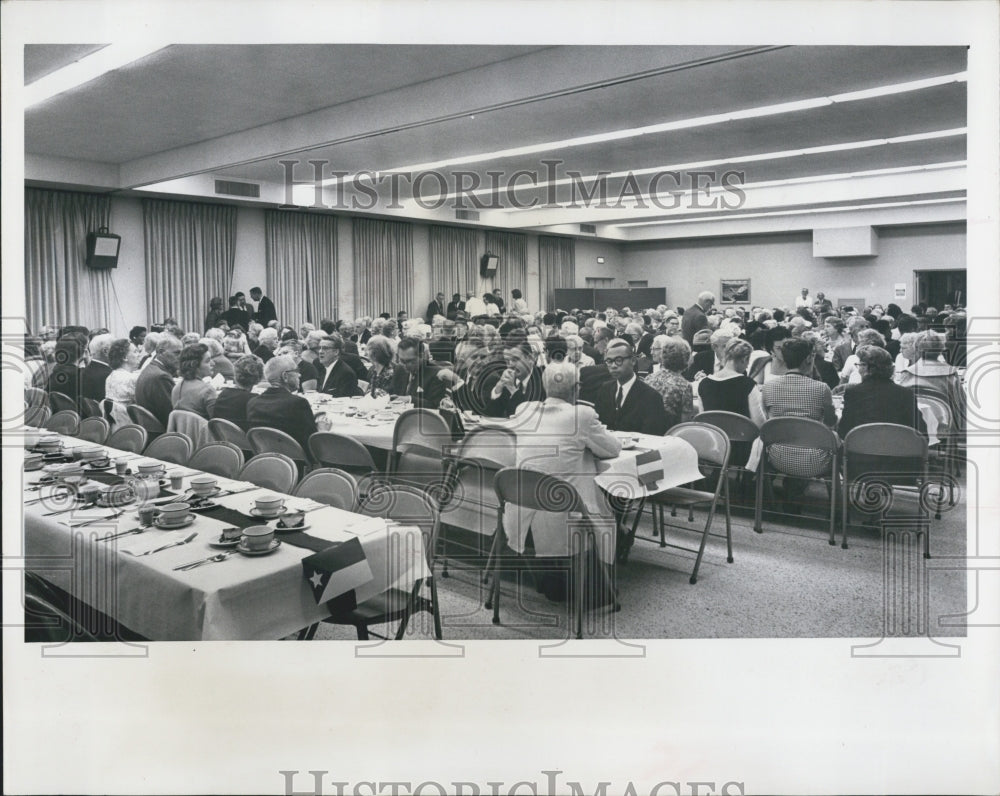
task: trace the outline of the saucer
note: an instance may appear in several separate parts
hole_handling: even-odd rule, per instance
[[[222,491],[222,487],[216,486],[209,492],[203,495],[195,493],[193,489],[189,487],[184,491],[191,494],[194,499],[199,500],[203,500],[218,495]]]
[[[158,528],[166,530],[173,530],[186,527],[194,522],[197,518],[195,514],[189,513],[182,522],[166,524],[158,516],[154,521],[154,525]]]
[[[308,530],[311,526],[304,522],[297,526],[286,527],[279,522],[275,526],[276,533],[290,533]]]
[[[240,539],[238,544],[235,546],[237,551],[244,555],[253,556],[260,556],[269,554],[273,552],[281,545],[281,541],[276,539],[272,540],[270,546],[261,550],[251,550],[242,543],[242,539]]]
[[[84,468],[95,471],[106,471],[111,469],[115,467],[114,462],[105,461],[105,464],[93,464],[89,462],[84,463]]]
[[[265,514],[260,512],[256,507],[252,507],[249,512],[251,516],[267,519],[274,519],[287,512],[287,507],[283,506],[279,510],[273,514]]]
[[[241,537],[237,537],[233,539],[227,540],[220,536],[218,539],[210,541],[209,546],[217,548],[230,548],[237,547],[241,541]]]

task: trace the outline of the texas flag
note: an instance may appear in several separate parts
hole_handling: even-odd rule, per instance
[[[372,573],[359,539],[355,538],[336,544],[319,552],[302,559],[303,574],[310,586],[317,604],[321,604],[348,592],[373,580]]]
[[[635,459],[636,471],[637,477],[640,483],[648,489],[654,489],[658,481],[664,479],[664,470],[660,451],[656,449],[640,453]]]

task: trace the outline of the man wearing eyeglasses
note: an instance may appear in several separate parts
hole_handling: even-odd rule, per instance
[[[294,357],[284,355],[274,357],[267,362],[264,368],[264,376],[270,385],[266,391],[250,399],[247,404],[247,423],[249,428],[264,427],[280,430],[290,435],[308,452],[308,437],[320,430],[328,430],[329,424],[324,419],[318,426],[309,402],[303,397],[294,394],[299,388],[300,373]]]
[[[489,389],[489,397],[483,414],[493,417],[511,417],[519,406],[526,401],[542,401],[546,398],[540,369],[535,366],[536,354],[525,342],[507,347],[503,354],[506,367],[498,376],[491,376],[484,380],[484,387]]]
[[[343,339],[338,333],[334,332],[319,341],[317,352],[318,356],[317,361],[314,365],[319,376],[317,390],[336,397],[352,397],[360,394],[357,375],[353,369],[343,361],[341,357],[344,345]]]
[[[613,381],[602,386],[597,395],[595,405],[599,418],[610,430],[648,434],[660,436],[667,431],[669,422],[660,394],[653,388],[638,379],[635,373],[636,358],[632,345],[627,341],[619,338],[611,341],[606,350],[604,363]]]

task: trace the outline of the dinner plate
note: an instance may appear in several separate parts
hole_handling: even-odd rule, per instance
[[[287,507],[283,506],[275,514],[262,514],[256,507],[252,507],[249,512],[252,516],[259,517],[266,519],[275,519],[288,511]]]
[[[175,523],[165,524],[158,518],[154,518],[154,525],[158,528],[166,530],[174,530],[186,527],[193,523],[197,518],[195,514],[191,513],[180,523]]]
[[[237,547],[241,541],[241,537],[237,537],[233,539],[227,540],[221,536],[217,539],[209,542],[209,545],[214,548],[230,548]]]
[[[242,543],[242,539],[240,539],[238,544],[235,546],[236,550],[242,554],[249,556],[258,556],[267,555],[275,551],[281,545],[281,541],[276,539],[272,540],[270,546],[261,550],[251,550]]]
[[[106,471],[114,468],[115,466],[113,462],[107,462],[104,464],[93,464],[89,462],[85,462],[83,466],[88,470],[97,471]]]
[[[289,527],[283,526],[280,522],[275,525],[275,531],[278,533],[290,533],[308,530],[311,526],[305,523],[297,526]]]

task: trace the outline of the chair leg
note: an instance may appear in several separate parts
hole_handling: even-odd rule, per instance
[[[582,620],[584,608],[584,597],[585,569],[587,561],[586,548],[586,544],[581,544],[581,548],[580,552],[576,558],[577,562],[574,568],[575,582],[574,596],[575,610],[575,631],[577,639],[582,639]],[[581,538],[581,542],[585,539]]]
[[[765,469],[762,462],[758,470],[756,489],[755,509],[754,520],[754,531],[757,533],[762,533],[762,507],[764,486],[765,474]],[[761,454],[762,457],[766,455],[766,451]]]
[[[727,541],[727,563],[734,563],[732,545],[732,535],[731,522],[730,503],[729,480],[727,474],[724,486],[725,514]]]
[[[311,640],[314,638],[319,626],[317,622],[301,630],[298,632],[297,640]]]
[[[436,582],[433,577],[430,579],[431,605],[432,615],[434,626],[435,638],[439,640],[443,638],[437,591]]]
[[[366,641],[370,639],[369,633],[366,625],[362,624],[355,625],[357,634],[358,640]]]
[[[418,579],[411,590],[404,613],[401,619],[395,636],[395,640],[401,640],[405,633],[411,615],[414,613],[419,595],[419,591],[422,584]]]
[[[850,487],[848,480],[845,474],[841,484],[842,530],[842,549],[848,549],[847,539],[849,519],[849,497],[848,495]]]
[[[499,555],[500,533],[499,529],[494,535],[491,545],[489,556],[481,577],[481,582],[489,585],[491,576],[491,571],[494,567],[495,559]],[[491,592],[488,592],[484,608],[491,609],[491,600],[490,596]]]
[[[689,584],[694,585],[697,581],[697,576],[706,546],[707,540],[714,517],[717,503],[717,496],[715,496],[711,504],[708,516],[697,555],[693,571],[689,579]]]
[[[666,523],[663,514],[663,509],[662,505],[656,505],[654,515],[657,519],[659,527],[659,544],[661,548],[666,547],[665,536],[665,529]]]

